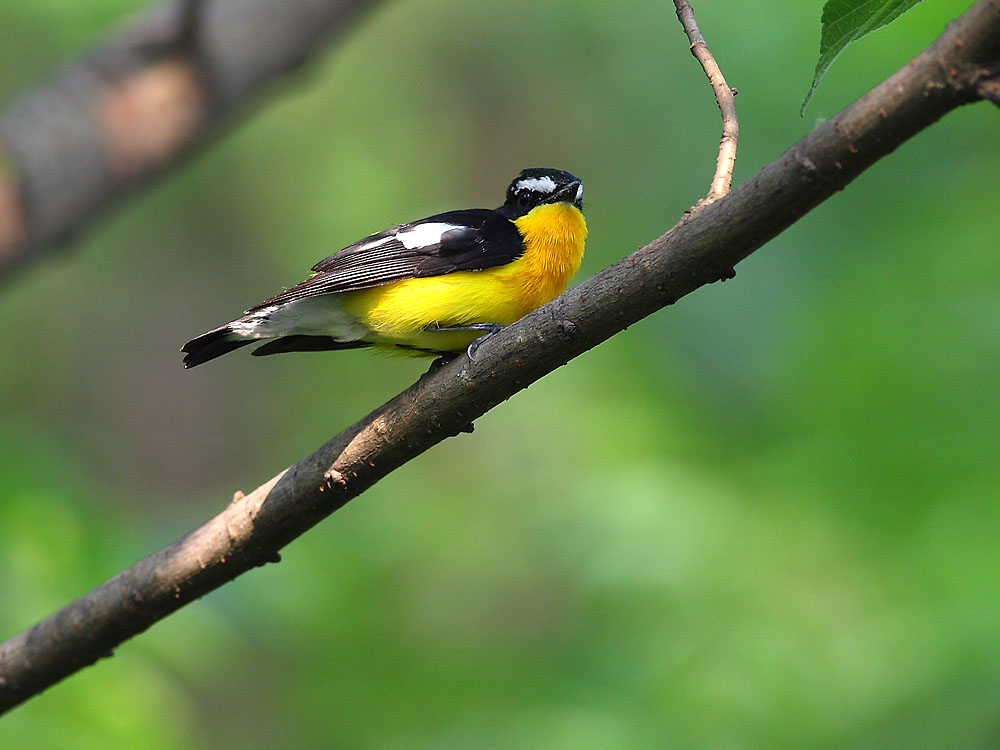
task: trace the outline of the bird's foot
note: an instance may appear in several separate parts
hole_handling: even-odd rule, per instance
[[[492,323],[484,323],[473,326],[469,326],[469,330],[482,330],[486,332],[474,340],[470,343],[467,349],[467,355],[471,361],[475,361],[475,354],[478,349],[485,341],[498,332],[503,329],[503,325]]]
[[[440,332],[483,331],[483,334],[472,341],[468,346],[466,352],[470,360],[474,360],[475,354],[478,348],[490,337],[505,327],[504,325],[496,323],[477,323],[464,326],[452,326],[442,327],[434,325],[426,330]]]

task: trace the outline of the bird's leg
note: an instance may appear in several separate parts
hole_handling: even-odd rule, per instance
[[[474,359],[475,353],[479,346],[490,337],[505,327],[504,325],[496,323],[477,323],[464,326],[450,326],[446,327],[432,326],[426,330],[444,332],[479,331],[484,331],[485,333],[472,341],[467,348],[467,354],[470,360]]]

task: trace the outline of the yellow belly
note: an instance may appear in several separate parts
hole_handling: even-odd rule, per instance
[[[582,213],[570,204],[547,204],[514,221],[525,240],[525,253],[509,264],[479,271],[462,271],[435,277],[409,279],[372,288],[338,295],[344,308],[371,332],[364,339],[377,344],[400,345],[436,352],[461,351],[483,332],[445,332],[432,329],[484,323],[511,324],[564,291],[582,259],[587,231]]]

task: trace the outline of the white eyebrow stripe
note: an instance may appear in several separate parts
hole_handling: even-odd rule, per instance
[[[575,202],[579,203],[582,199],[583,195],[583,187],[582,183],[579,183],[578,186],[575,198]]]
[[[556,189],[556,183],[551,177],[545,176],[540,178],[526,178],[518,181],[515,186],[516,190],[525,189],[541,193],[553,193]]]
[[[424,224],[420,224],[405,231],[397,233],[395,237],[408,249],[415,249],[439,244],[443,235],[449,231],[464,228],[460,225],[441,222],[432,222]]]

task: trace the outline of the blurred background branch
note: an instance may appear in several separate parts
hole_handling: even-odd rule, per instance
[[[173,544],[148,557],[30,629],[0,645],[0,709],[8,709],[70,673],[100,658],[128,637],[252,567],[274,559],[281,547],[409,460],[448,437],[528,385],[644,317],[705,284],[730,276],[729,269],[900,145],[950,111],[976,99],[984,72],[995,69],[1000,43],[1000,5],[994,0],[981,0],[917,58],[845,110],[826,121],[731,193],[660,237],[492,338],[479,350],[475,363],[461,356],[427,374],[413,386],[247,496],[238,495],[223,513]]]
[[[44,251],[67,241],[123,191],[150,180],[193,150],[278,77],[305,64],[327,42],[344,32],[358,14],[375,0],[178,0],[152,11],[40,87],[22,95],[0,115],[0,279]]]

